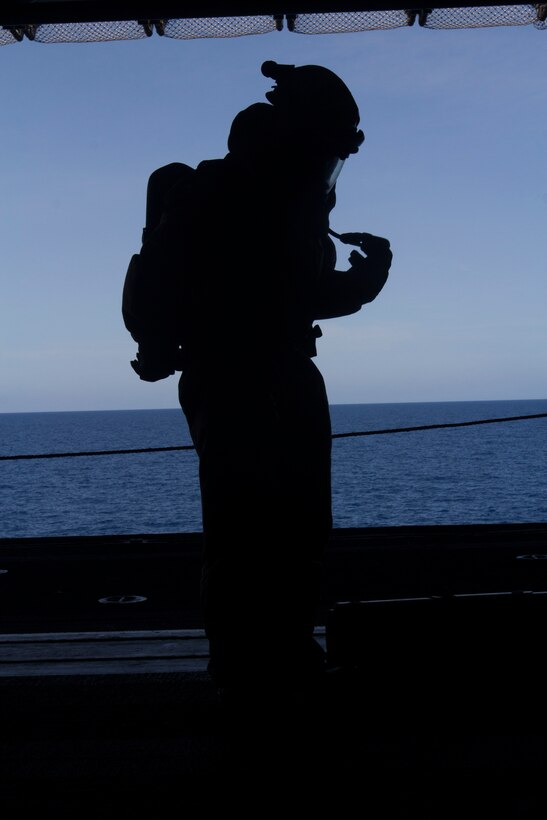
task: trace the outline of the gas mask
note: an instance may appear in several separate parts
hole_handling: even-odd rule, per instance
[[[273,79],[276,84],[265,96],[274,109],[276,120],[283,136],[280,142],[290,146],[289,155],[295,158],[295,172],[313,177],[325,195],[330,194],[333,190],[346,158],[357,151],[364,140],[364,133],[357,128],[359,121],[359,110],[348,88],[338,76],[324,67],[311,65],[298,67],[267,61],[261,66],[262,74]]]
[[[328,69],[313,65],[297,67],[268,61],[262,65],[262,74],[275,80],[275,86],[265,96],[269,103],[256,103],[241,111],[233,121],[228,141],[229,152],[245,167],[256,169],[269,167],[285,184],[306,185],[326,196],[332,193],[346,158],[357,151],[364,140],[364,133],[357,128],[359,121],[358,108],[348,88],[338,76]]]

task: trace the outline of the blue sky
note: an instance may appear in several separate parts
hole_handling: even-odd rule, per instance
[[[547,34],[530,26],[450,31],[414,28],[312,37],[284,32],[238,38],[182,41],[156,37],[140,41],[87,44],[16,44],[0,47],[2,187],[0,219],[1,263],[0,412],[177,407],[176,377],[152,385],[139,381],[128,364],[136,349],[122,322],[119,303],[129,256],[139,250],[148,175],[157,167],[176,160],[195,166],[201,159],[224,156],[229,126],[237,111],[263,98],[272,83],[259,73],[263,60],[328,66],[344,79],[359,104],[366,141],[361,151],[347,161],[338,183],[338,203],[330,221],[336,232],[365,230],[390,238],[395,255],[390,278],[378,300],[354,316],[323,322],[317,363],[325,377],[331,403],[348,403],[546,398],[547,346],[547,174],[545,151],[547,140]],[[339,268],[347,268],[348,247],[339,246]]]

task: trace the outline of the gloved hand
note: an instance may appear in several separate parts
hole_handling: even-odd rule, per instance
[[[387,280],[393,257],[388,240],[368,233],[359,234],[343,234],[346,243],[357,244],[366,255],[366,258],[356,250],[352,251],[348,259],[351,265],[351,272],[359,277],[363,304],[373,301],[383,288]]]
[[[360,248],[368,257],[373,256],[378,258],[382,257],[387,261],[389,256],[389,261],[388,268],[391,263],[392,255],[390,248],[390,243],[387,239],[367,233],[362,233],[358,234],[345,234],[344,237],[356,237],[357,241],[353,244],[358,244]]]
[[[150,382],[154,382],[168,377],[174,374],[176,369],[176,351],[173,350],[172,345],[155,341],[153,342],[148,341],[139,343],[139,348],[135,359],[130,362],[133,369],[142,380]]]

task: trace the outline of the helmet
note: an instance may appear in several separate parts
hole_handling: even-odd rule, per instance
[[[258,168],[270,167],[280,183],[283,179],[288,185],[290,177],[295,185],[313,186],[325,195],[331,194],[346,157],[357,152],[364,139],[364,133],[357,128],[359,121],[359,110],[348,88],[336,74],[324,67],[312,65],[297,67],[268,61],[262,64],[262,74],[275,80],[276,86],[265,95],[268,103],[256,103],[241,111],[233,121],[228,140],[229,153],[243,166]]]
[[[349,155],[357,152],[364,139],[364,133],[357,128],[360,119],[357,105],[347,86],[334,72],[321,66],[309,65],[298,67],[280,64],[273,61],[265,61],[261,68],[262,74],[275,80],[276,84],[265,96],[294,132],[306,130],[312,142],[327,147],[332,156],[344,161]]]

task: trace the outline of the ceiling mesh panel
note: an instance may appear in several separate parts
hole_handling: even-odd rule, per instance
[[[395,10],[319,13],[287,15],[283,26],[296,33],[305,34],[339,33],[399,28],[416,24],[432,29],[454,29],[532,25],[539,29],[547,28],[545,5],[527,4],[433,9],[426,14],[418,11]],[[272,32],[281,27],[272,14],[260,16],[185,18],[160,21],[117,21],[43,24],[10,29],[0,28],[0,45],[10,44],[26,38],[41,43],[68,43],[144,39],[154,33],[177,39],[216,38],[238,37]]]
[[[273,16],[242,17],[192,18],[168,20],[165,24],[165,36],[178,39],[213,38],[234,37],[266,33],[274,31],[277,27]]]
[[[340,33],[373,30],[389,29],[407,26],[409,22],[408,14],[403,10],[392,10],[390,11],[366,11],[361,12],[300,14],[295,17],[293,30],[298,33],[307,34]]]
[[[37,26],[34,40],[41,43],[82,42],[97,42],[138,39],[146,37],[145,29],[136,21],[118,21],[116,22],[93,22],[75,23],[45,24]]]

